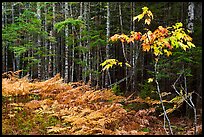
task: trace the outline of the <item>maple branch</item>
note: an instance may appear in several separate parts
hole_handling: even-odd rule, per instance
[[[170,121],[168,117],[164,106],[160,92],[160,89],[159,84],[157,78],[158,80],[157,73],[158,75],[157,66],[158,60],[156,60],[155,63],[155,71],[154,69],[155,73],[155,80],[157,87],[157,91],[159,96],[163,111],[164,111],[164,118],[166,118],[168,123],[169,130],[171,135],[173,135],[173,133],[171,127]],[[164,128],[166,132],[165,125],[165,119],[164,121]]]

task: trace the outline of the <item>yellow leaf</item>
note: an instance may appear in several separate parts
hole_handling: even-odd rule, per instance
[[[133,16],[133,21],[137,20],[137,18],[139,23],[140,19],[142,19],[144,16],[144,14],[139,14],[138,16],[134,17]]]
[[[149,83],[153,82],[153,78],[149,78],[148,80],[148,84]]]
[[[158,49],[160,48],[155,46],[153,47],[154,49],[154,54],[155,56],[162,55],[162,52]]]
[[[148,11],[148,7],[144,7],[142,8],[143,12],[147,12]]]
[[[164,54],[165,52],[167,56],[172,55],[172,52],[165,49],[164,50]]]
[[[126,62],[125,64],[127,67],[131,67],[131,65]]]
[[[147,15],[153,19],[153,15],[151,11],[149,11],[151,10],[147,11]]]
[[[177,27],[178,28],[183,26],[184,25],[180,22],[175,24]]]
[[[122,67],[122,62],[119,62],[118,65]]]
[[[146,19],[145,20],[145,24],[151,25],[150,24],[151,20],[152,19],[148,18]]]
[[[183,49],[184,50],[186,51],[186,48],[190,48],[188,46],[182,43],[181,45],[181,42],[179,42],[179,43]]]
[[[191,47],[195,47],[195,45],[193,43],[189,42],[187,42],[187,44],[191,49]]]

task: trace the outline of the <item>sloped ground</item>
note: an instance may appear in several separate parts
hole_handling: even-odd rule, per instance
[[[144,100],[139,97],[131,100],[130,97],[116,96],[110,89],[96,90],[88,85],[78,82],[65,84],[58,73],[55,77],[43,82],[29,82],[28,78],[26,77],[19,79],[15,77],[2,78],[2,93],[3,97],[2,110],[2,134],[31,134],[35,135],[52,134],[72,134],[76,135],[97,134],[124,135],[122,134],[139,135],[162,135],[167,134],[163,128],[163,118],[158,118],[155,113],[156,111],[155,107],[151,107],[153,103],[158,105],[160,101],[148,99]],[[174,134],[193,134],[192,121],[188,120],[171,117]],[[133,105],[134,103],[141,107],[144,102],[151,106],[138,109],[129,106]],[[200,125],[198,130],[202,130]]]

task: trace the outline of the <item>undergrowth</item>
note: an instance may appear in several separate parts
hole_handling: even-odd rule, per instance
[[[63,80],[58,73],[56,76],[48,80],[40,82],[30,82],[27,77],[27,76],[20,79],[16,78],[2,78],[2,134],[13,135],[20,135],[18,134],[27,135],[40,135],[59,134],[77,135],[81,134],[86,135],[100,135],[98,134],[107,135],[105,134],[114,135],[132,134],[135,135],[158,134],[166,134],[162,127],[162,122],[156,113],[157,109],[160,105],[159,100],[155,100],[148,97],[143,99],[139,97],[133,99],[115,94],[111,89],[97,90],[82,82],[68,83],[69,84],[63,83]],[[177,103],[164,100],[164,102],[173,107]],[[175,130],[179,130],[178,126]],[[154,128],[157,128],[156,132]]]

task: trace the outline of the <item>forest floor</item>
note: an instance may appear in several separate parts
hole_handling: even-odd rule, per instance
[[[167,134],[163,127],[164,121],[163,116],[159,117],[157,108],[159,104],[159,100],[153,100],[149,98],[144,100],[139,97],[134,98],[130,96],[127,97],[115,95],[110,89],[97,90],[81,82],[69,83],[63,83],[63,80],[58,73],[56,76],[48,80],[42,82],[34,81],[29,81],[27,77],[19,79],[14,77],[6,78],[2,78],[2,134],[7,135],[51,135],[55,134],[59,135],[63,134],[72,135],[100,135],[98,134],[107,135],[165,135]],[[173,133],[177,135],[193,135],[194,133],[193,121],[187,118],[174,116],[173,114],[169,114]],[[197,125],[198,131],[201,135],[202,131],[202,122],[200,119]],[[167,121],[166,123],[166,129],[168,133]]]

